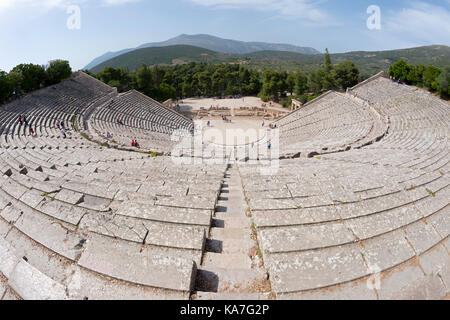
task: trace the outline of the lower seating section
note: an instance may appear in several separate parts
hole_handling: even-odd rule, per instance
[[[409,291],[430,292],[428,298],[442,298],[447,294],[450,283],[449,258],[447,249],[450,226],[449,216],[450,180],[448,169],[442,172],[424,172],[411,169],[369,164],[360,164],[355,162],[330,160],[319,160],[284,160],[277,176],[256,178],[256,168],[241,168],[250,209],[258,232],[258,238],[271,279],[272,288],[280,299],[314,298],[373,299],[410,298]],[[381,272],[381,287],[375,291],[367,287],[367,280]]]
[[[226,165],[180,165],[173,163],[171,157],[154,157],[138,153],[105,148],[83,138],[72,128],[72,120],[104,94],[112,94],[103,85],[83,74],[77,74],[73,78],[54,87],[42,90],[6,106],[0,113],[2,127],[0,141],[0,299],[189,299],[201,259]],[[19,113],[26,114],[31,128],[35,128],[35,135],[30,134],[30,127],[18,122]],[[57,126],[62,120],[66,125],[66,139]]]
[[[427,93],[409,88],[399,89],[397,84],[379,76],[350,93],[375,109],[388,124],[388,130],[380,141],[352,150],[319,155],[311,159],[282,160],[277,175],[258,176],[259,168],[252,166],[241,166],[240,170],[249,207],[257,230],[258,238],[270,276],[272,288],[280,299],[441,299],[449,295],[450,281],[449,237],[450,229],[450,170],[449,147],[450,110],[449,104]],[[372,101],[371,97],[383,97]]]
[[[130,146],[132,140],[137,140],[141,149],[157,152],[163,152],[170,153],[176,143],[171,140],[171,135],[176,131],[186,134],[190,134],[193,129],[193,122],[180,114],[143,95],[133,90],[120,95],[96,110],[89,120],[91,131],[95,138],[105,141],[109,140],[109,143],[125,146]],[[111,136],[108,140],[108,132]]]
[[[0,184],[0,272],[14,292],[24,299],[117,299],[156,299],[189,298],[196,272],[196,267],[200,262],[225,167],[179,166],[172,163],[170,158],[161,157],[151,158],[138,154],[102,148],[89,144],[85,147],[54,151],[47,149],[22,149],[23,158],[12,152],[19,150],[2,149],[0,154],[2,173]],[[46,168],[31,160],[46,162]]]

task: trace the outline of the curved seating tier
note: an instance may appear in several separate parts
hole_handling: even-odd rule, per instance
[[[374,111],[370,109],[368,105],[364,104],[348,95],[330,91],[307,104],[300,109],[274,122],[280,132],[280,156],[286,156],[300,154],[302,155],[327,153],[348,150],[351,146],[363,145],[362,140],[373,140],[367,136],[376,136],[383,131],[384,126],[382,121],[374,115]]]
[[[111,101],[98,108],[89,121],[90,125],[89,127],[94,129],[94,137],[99,137],[104,140],[107,136],[108,131],[112,135],[111,140],[118,145],[127,146],[131,145],[131,140],[137,140],[141,148],[145,150],[170,153],[174,145],[171,139],[171,135],[176,131],[182,131],[188,134],[193,130],[193,122],[180,114],[166,107],[134,90],[116,96],[112,101]]]
[[[109,131],[120,146],[135,138],[151,150],[168,150],[171,134],[178,129],[191,130],[193,123],[134,91],[117,96],[114,90],[79,72],[70,80],[32,94],[0,109],[0,299],[189,299],[202,258],[227,165],[204,161],[187,164],[174,163],[172,157],[153,157],[147,154],[104,147],[81,137],[72,126],[77,117],[87,122],[89,132],[100,139]],[[450,213],[449,104],[421,91],[376,76],[344,94],[330,93],[278,121],[284,154],[301,153],[310,157],[280,160],[278,172],[261,176],[261,167],[240,162],[238,168],[257,238],[273,292],[278,299],[438,299],[448,297],[450,287],[449,254]],[[29,127],[17,123],[18,114],[26,114],[37,135],[31,135]],[[66,125],[67,138],[63,138],[57,126],[63,119]],[[224,147],[225,158],[234,148]],[[116,125],[119,118],[124,125]]]
[[[240,167],[247,199],[257,231],[258,238],[271,279],[272,288],[280,299],[441,299],[449,295],[450,281],[449,237],[450,229],[450,161],[449,156],[450,108],[448,103],[420,90],[396,84],[388,79],[378,76],[348,92],[348,97],[373,109],[387,125],[383,138],[374,143],[340,152],[317,155],[311,159],[298,159],[282,160],[277,174],[270,176],[260,176],[258,167],[248,165]],[[297,117],[292,123],[308,127],[307,112],[320,112],[319,107],[332,99],[329,93],[326,98],[281,120],[282,132],[290,119]],[[328,144],[320,129],[313,134],[299,130],[297,136],[312,134],[307,141]],[[335,109],[348,110],[337,103]],[[347,120],[337,118],[336,123]],[[334,128],[331,121],[328,128]]]
[[[114,93],[114,90],[81,73],[60,84],[34,93],[0,109],[1,132],[0,139],[0,299],[189,299],[193,287],[197,266],[200,262],[226,165],[177,165],[168,157],[153,157],[139,153],[106,148],[81,137],[73,128],[74,118],[82,113],[97,100]],[[18,114],[25,114],[36,135],[30,135],[30,127],[18,123]],[[57,126],[63,119],[68,137],[64,138]],[[189,127],[187,119],[182,125]],[[171,121],[177,120],[174,114]]]

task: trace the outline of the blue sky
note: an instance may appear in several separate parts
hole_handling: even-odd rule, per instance
[[[423,1],[419,0],[247,0],[0,0],[0,70],[8,71],[18,63],[29,63],[46,64],[49,60],[60,58],[69,60],[74,70],[81,69],[96,57],[106,52],[135,47],[148,42],[163,41],[181,34],[208,34],[236,40],[287,43],[315,48],[322,52],[328,47],[331,53],[359,50],[368,51],[394,49],[435,44],[450,45],[450,0]],[[367,9],[372,4],[381,8],[381,30],[368,30],[366,23],[368,18]],[[71,15],[67,11],[70,5],[76,5],[80,10],[80,29],[68,29],[67,21]]]

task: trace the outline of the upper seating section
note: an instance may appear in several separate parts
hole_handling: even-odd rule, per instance
[[[300,109],[282,118],[274,123],[280,130],[280,155],[302,153],[326,153],[340,150],[344,150],[351,144],[356,142],[369,135],[376,122],[368,107],[346,95],[331,91],[307,104]]]
[[[8,145],[8,139],[12,139],[21,129],[23,134],[29,133],[31,128],[39,135],[58,134],[58,124],[63,121],[67,129],[71,129],[75,116],[79,116],[77,124],[80,129],[88,129],[95,138],[104,142],[109,131],[117,145],[129,146],[132,139],[138,140],[141,147],[150,151],[163,152],[169,152],[172,148],[171,134],[176,130],[182,130],[189,133],[193,128],[193,122],[189,119],[174,111],[165,107],[156,101],[134,90],[118,95],[117,90],[82,72],[77,72],[69,79],[53,86],[36,91],[3,107],[0,111],[0,132],[4,148]],[[19,115],[26,116],[31,127],[19,125],[18,120]],[[118,120],[122,122],[118,126]]]
[[[81,72],[74,74],[71,78],[58,84],[45,88],[29,94],[22,98],[14,101],[3,108],[6,111],[20,113],[27,113],[31,112],[36,108],[50,108],[57,111],[59,110],[68,111],[75,113],[79,113],[90,103],[103,96],[115,91],[115,89],[110,87],[99,81]]]
[[[154,100],[134,90],[132,90],[116,97],[96,110],[89,120],[90,126],[96,135],[105,138],[108,132],[112,135],[112,140],[122,145],[128,145],[132,139],[138,140],[140,147],[144,149],[155,151],[169,151],[172,145],[171,136],[175,131],[181,131],[189,133],[193,130],[193,122],[189,119],[174,111],[166,107]]]
[[[357,96],[364,100],[369,101],[374,104],[379,103],[383,104],[390,99],[399,96],[416,91],[417,89],[391,81],[390,79],[385,78],[383,73],[379,73],[379,74],[359,84],[351,89],[349,89],[349,93]]]

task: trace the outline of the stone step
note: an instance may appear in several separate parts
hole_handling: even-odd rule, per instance
[[[4,239],[0,239],[0,271],[4,277],[8,279],[8,284],[21,298],[28,300],[63,300],[67,298],[65,287],[50,278],[29,264],[23,259],[17,256],[9,244]]]
[[[238,216],[233,216],[227,213],[220,212],[216,212],[214,217],[216,220],[220,220],[224,222],[223,228],[251,228],[251,223],[252,225],[251,219],[247,217],[242,215]]]
[[[80,229],[92,232],[139,243],[144,243],[152,245],[173,248],[192,249],[202,251],[205,243],[205,228],[201,226],[175,225],[175,224],[147,221],[128,217],[109,214],[91,213],[84,216],[79,225]]]
[[[264,282],[267,278],[267,275],[263,269],[232,269],[224,268],[211,267],[203,269],[199,269],[197,273],[197,281],[195,290],[200,291],[214,292],[239,291],[240,293],[247,292],[251,292],[252,290],[256,290],[257,285]]]
[[[225,253],[219,254],[221,253],[206,252],[203,258],[202,268],[216,267],[219,268],[228,268],[232,269],[236,268],[241,269],[251,269],[252,261],[248,254],[240,253],[231,253],[227,254]]]
[[[70,230],[60,223],[49,217],[30,210],[24,210],[20,216],[14,224],[14,227],[35,241],[64,257],[74,261],[77,260],[81,253],[84,243],[86,239]]]
[[[187,293],[193,289],[196,272],[196,266],[194,261],[177,255],[168,253],[164,254],[156,252],[150,247],[141,245],[140,244],[103,237],[91,236],[86,244],[86,248],[83,252],[79,260],[79,265],[107,276],[141,285]]]
[[[143,203],[133,202],[131,203],[125,202],[123,203],[113,203],[111,206],[114,212],[121,215],[148,220],[172,223],[197,225],[209,227],[211,223],[212,210],[206,210],[182,208],[175,208],[159,206],[155,206]]]
[[[204,292],[200,292],[200,291],[196,293],[196,299],[194,300],[211,300],[218,301],[222,300],[229,301],[233,300],[236,301],[243,301],[248,300],[246,301],[267,300],[268,298],[268,294],[250,293],[222,293]]]
[[[241,242],[245,242],[245,240],[250,239],[252,232],[250,228],[230,228],[226,227],[224,228],[212,228],[210,232],[212,240],[213,239],[226,241],[231,240],[240,240]],[[228,220],[228,218],[225,222],[225,224]]]

